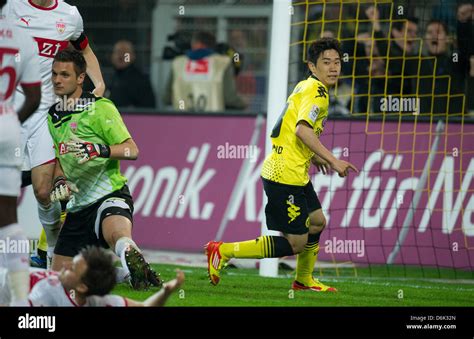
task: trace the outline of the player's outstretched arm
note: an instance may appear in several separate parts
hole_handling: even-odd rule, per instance
[[[118,160],[136,160],[138,157],[139,152],[138,147],[132,138],[129,138],[122,143],[120,144],[110,146],[110,158]]]
[[[87,69],[86,74],[89,76],[95,87],[93,93],[97,96],[102,97],[104,94],[106,88],[105,85],[98,60],[92,49],[88,45],[82,52],[87,64]]]
[[[321,143],[319,139],[315,134],[313,130],[308,123],[304,121],[300,121],[297,125],[295,132],[296,135],[310,150],[323,159],[328,162],[332,169],[338,173],[340,177],[344,177],[348,175],[348,170],[351,169],[358,173],[358,169],[352,164],[346,161],[338,159]]]
[[[171,294],[175,291],[180,287],[181,287],[184,282],[185,278],[184,272],[177,269],[176,278],[170,281],[165,283],[160,291],[154,294],[143,302],[141,302],[130,299],[127,298],[127,302],[129,306],[148,307],[159,307],[164,305]]]

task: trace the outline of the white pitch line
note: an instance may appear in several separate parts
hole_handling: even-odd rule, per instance
[[[368,285],[388,286],[401,287],[422,288],[427,289],[431,289],[455,291],[461,291],[474,292],[474,289],[459,287],[433,286],[419,285],[413,284],[409,284],[405,282],[399,282],[395,283],[391,282],[384,282],[370,281],[366,279],[357,279],[346,277],[340,277],[336,278],[332,277],[324,277],[320,278],[326,281],[337,282],[345,282],[360,283]],[[226,272],[226,274],[236,276],[257,276],[253,274],[249,274],[234,272]],[[286,279],[290,276],[286,275],[280,275],[276,278],[284,278]],[[394,278],[384,278],[390,280],[398,280],[400,279]],[[414,279],[402,278],[401,279],[413,280]],[[437,283],[443,283],[441,282],[434,282]],[[379,279],[384,279],[383,277]]]

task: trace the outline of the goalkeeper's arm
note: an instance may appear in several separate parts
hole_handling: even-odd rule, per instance
[[[110,157],[111,159],[122,160],[136,160],[138,157],[139,152],[138,148],[136,144],[132,138],[130,138],[119,144],[110,146]]]
[[[137,160],[139,151],[136,144],[131,137],[119,144],[108,146],[110,145],[92,143],[78,139],[71,140],[66,143],[68,152],[73,153],[76,158],[79,158],[78,163],[81,164],[98,157],[107,158],[118,160]]]
[[[184,283],[185,277],[184,272],[177,269],[176,278],[170,281],[165,283],[160,291],[154,294],[147,299],[143,302],[136,301],[131,299],[126,298],[128,306],[137,307],[159,307],[164,305],[171,294],[176,290]]]

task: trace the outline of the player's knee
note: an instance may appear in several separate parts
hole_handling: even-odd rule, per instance
[[[327,223],[327,221],[325,217],[323,215],[323,217],[320,221],[320,226],[322,230],[326,227]]]
[[[326,226],[327,222],[327,221],[323,214],[322,216],[318,216],[317,218],[312,218],[311,221],[310,230],[309,230],[311,234],[316,234],[322,232]]]
[[[290,244],[293,250],[293,253],[296,254],[301,253],[304,249],[307,242],[307,236],[305,237],[299,237],[296,239],[292,239],[294,240],[290,241]]]
[[[298,243],[293,246],[292,246],[294,254],[298,254],[302,252],[304,250],[305,244],[306,243]]]

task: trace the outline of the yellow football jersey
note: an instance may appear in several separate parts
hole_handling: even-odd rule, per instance
[[[312,74],[308,79],[299,82],[288,99],[284,110],[282,114],[274,127],[271,135],[272,145],[272,151],[266,158],[263,164],[261,176],[264,178],[279,183],[291,185],[303,186],[307,184],[309,180],[309,176],[308,172],[313,154],[313,153],[295,134],[297,123],[303,120],[313,127],[315,134],[319,137],[323,130],[328,114],[329,96],[327,87]]]

